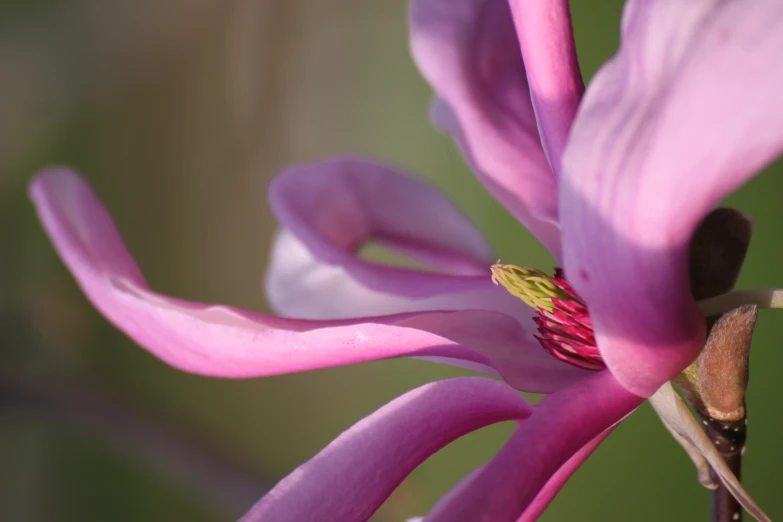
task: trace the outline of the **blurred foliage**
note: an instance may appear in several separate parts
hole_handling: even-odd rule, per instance
[[[26,196],[26,183],[38,167],[54,163],[70,164],[83,172],[101,194],[154,288],[186,298],[265,310],[261,279],[275,225],[265,202],[265,185],[283,165],[346,152],[376,156],[399,164],[434,182],[479,223],[504,261],[548,268],[550,257],[473,179],[450,141],[428,125],[427,107],[431,92],[409,59],[404,2],[203,0],[114,2],[35,0],[12,0],[0,3],[0,177],[0,332],[3,371],[41,382],[59,379],[89,383],[178,429],[273,482],[319,450],[345,428],[394,397],[422,383],[460,374],[457,370],[417,361],[389,361],[258,380],[228,381],[181,374],[153,358],[106,323],[83,298],[42,233]],[[11,400],[0,418],[0,519],[9,521],[162,520],[223,521],[240,515],[249,505],[220,510],[171,477],[161,477],[155,467],[68,424],[48,422]],[[542,520],[706,520],[709,493],[699,486],[691,464],[646,405],[624,422],[565,487]],[[782,338],[775,312],[761,312],[751,364],[749,449],[745,458],[744,484],[773,518],[783,515],[776,474],[782,418],[778,413]],[[397,521],[422,513],[460,477],[491,457],[512,429],[502,424],[460,439],[418,468],[372,520]],[[783,286],[776,260],[782,253],[779,228],[783,218],[781,169],[775,167],[730,198],[729,202],[756,217],[755,236],[739,287]],[[621,1],[573,4],[575,31],[584,72],[587,78],[616,50]]]

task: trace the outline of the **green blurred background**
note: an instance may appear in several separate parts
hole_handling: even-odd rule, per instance
[[[504,261],[547,268],[553,264],[547,253],[478,186],[448,138],[438,134],[426,121],[430,91],[409,58],[404,2],[215,0],[113,1],[6,0],[0,3],[0,381],[0,521],[212,521],[236,519],[271,484],[318,451],[344,429],[392,398],[422,383],[460,374],[458,370],[416,361],[391,361],[257,380],[229,381],[182,374],[153,358],[105,322],[84,299],[40,229],[26,195],[26,183],[40,166],[57,163],[75,166],[95,185],[155,289],[186,298],[266,310],[261,282],[275,223],[266,204],[265,186],[284,165],[344,152],[364,153],[400,164],[438,185],[479,223]],[[709,493],[698,485],[691,464],[646,404],[619,427],[565,487],[542,520],[708,520]],[[763,311],[760,316],[751,365],[749,446],[745,457],[744,484],[773,518],[783,514],[777,465],[780,460],[781,332],[778,312]],[[500,448],[513,426],[500,424],[460,440],[430,459],[407,480],[372,519],[396,522],[425,512],[450,486]],[[755,180],[728,201],[756,217],[755,236],[739,287],[783,286],[780,268],[783,181],[776,170]],[[584,73],[587,78],[616,50],[621,1],[573,3],[575,32]]]

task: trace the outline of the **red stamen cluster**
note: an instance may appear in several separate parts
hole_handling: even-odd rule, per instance
[[[587,307],[565,278],[561,268],[555,268],[555,273],[551,282],[568,295],[569,299],[552,298],[553,309],[551,312],[539,307],[537,311],[539,316],[534,318],[539,334],[535,337],[549,354],[563,361],[583,369],[596,371],[604,369],[605,365],[597,348],[591,320]]]

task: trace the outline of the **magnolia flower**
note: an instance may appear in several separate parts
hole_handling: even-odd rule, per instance
[[[433,119],[452,135],[483,185],[550,250],[565,272],[553,279],[496,266],[495,280],[530,290],[535,310],[491,280],[492,255],[480,234],[451,204],[429,186],[387,165],[347,158],[291,167],[270,185],[271,206],[283,229],[275,242],[267,284],[268,299],[281,317],[185,301],[151,291],[98,198],[80,177],[65,169],[47,169],[32,182],[31,193],[47,233],[87,296],[108,319],[159,358],[185,371],[225,377],[256,377],[404,356],[463,366],[503,378],[464,377],[430,384],[405,394],[353,426],[281,482],[247,514],[243,521],[366,520],[413,468],[453,439],[497,421],[517,420],[519,427],[496,457],[470,474],[435,506],[425,521],[482,520],[534,520],[569,476],[618,422],[651,395],[663,420],[703,470],[708,460],[753,516],[765,520],[668,383],[695,360],[705,342],[705,320],[690,292],[688,253],[694,230],[721,199],[773,159],[783,146],[783,99],[777,94],[782,75],[770,65],[783,49],[783,5],[776,0],[721,1],[629,0],[624,15],[621,49],[595,77],[584,95],[565,0],[545,2],[478,0],[413,0],[411,14],[413,55],[437,94]],[[427,271],[372,263],[356,254],[368,242],[378,242],[429,266]],[[533,409],[514,389],[549,394]]]

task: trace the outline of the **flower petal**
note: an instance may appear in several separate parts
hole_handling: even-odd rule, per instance
[[[522,420],[531,414],[532,408],[523,398],[503,383],[483,378],[458,378],[424,385],[396,399],[359,422],[342,434],[317,455],[285,478],[253,507],[241,522],[270,521],[282,522],[328,520],[347,522],[367,520],[408,474],[432,454],[459,437],[488,425],[512,419]]]
[[[146,349],[173,366],[194,373],[230,377],[246,377],[281,374],[400,356],[434,357],[463,364],[476,365],[490,372],[497,371],[515,385],[531,391],[549,392],[582,376],[563,365],[553,367],[548,356],[524,348],[526,336],[518,321],[508,316],[491,311],[427,312],[329,322],[286,319],[227,307],[189,302],[158,294],[149,289],[138,267],[124,245],[114,223],[94,193],[81,177],[66,169],[52,169],[39,174],[31,184],[30,193],[46,230],[64,261],[89,299],[114,324]]]
[[[648,396],[693,361],[704,342],[703,320],[691,297],[688,276],[689,242],[698,223],[726,195],[753,176],[783,150],[783,99],[780,95],[781,69],[775,65],[783,51],[783,4],[777,0],[750,0],[743,2],[704,1],[696,2],[631,0],[625,10],[621,50],[595,77],[585,96],[565,151],[560,188],[560,209],[564,238],[564,267],[578,293],[589,303],[602,356],[619,381],[634,392]]]
[[[265,286],[270,303],[276,311],[290,317],[313,319],[338,319],[430,310],[493,310],[515,317],[522,327],[506,347],[492,341],[478,340],[487,350],[502,375],[515,385],[552,390],[571,380],[585,375],[546,354],[533,337],[532,310],[486,277],[488,248],[477,230],[451,203],[428,185],[380,164],[358,159],[337,159],[329,161],[292,167],[276,178],[270,189],[273,209],[285,228],[276,238]],[[360,259],[355,252],[369,241],[381,242],[435,264],[451,273],[434,273],[386,266]],[[458,363],[461,367],[475,368],[473,363]],[[424,357],[429,360],[443,361],[437,358]]]
[[[357,158],[339,158],[330,160],[290,167],[271,182],[269,196],[273,212],[284,227],[302,241],[315,258],[330,264],[345,267],[354,279],[374,290],[412,298],[420,298],[486,287],[489,283],[489,269],[492,259],[489,249],[482,236],[454,206],[431,186],[381,164]],[[446,273],[438,273],[376,264],[359,258],[355,253],[371,240],[434,265]]]
[[[659,416],[666,429],[670,433],[677,443],[679,443],[691,460],[696,468],[698,481],[706,488],[713,490],[718,487],[711,475],[709,464],[704,456],[695,445],[692,444],[688,438],[681,436],[674,426],[670,425],[666,417]],[[651,402],[653,408],[657,410],[655,402]]]
[[[558,258],[560,250],[559,230],[557,223],[557,187],[541,144],[519,47],[507,3],[493,0],[412,0],[411,5],[411,42],[413,55],[422,73],[435,90],[440,100],[435,107],[436,124],[454,137],[467,161],[485,187]]]
[[[491,282],[489,267],[493,260],[488,246],[470,221],[449,201],[429,185],[381,164],[359,159],[336,159],[291,167],[276,178],[270,186],[270,197],[273,209],[284,228],[275,243],[266,283],[269,301],[276,311],[288,316],[313,319],[333,319],[425,310],[486,309],[500,311],[519,318],[523,325],[531,325],[532,310]],[[381,243],[433,266],[439,272],[430,272],[373,263],[358,256],[359,248],[371,242]]]
[[[498,455],[475,474],[469,484],[465,484],[461,494],[452,496],[451,501],[435,510],[425,518],[426,522],[442,522],[458,520],[491,520],[495,522],[514,522],[528,509],[542,509],[535,499],[541,494],[539,502],[546,503],[546,496],[556,493],[559,481],[565,478],[572,470],[571,466],[578,463],[583,447],[592,445],[595,439],[634,410],[644,400],[622,388],[609,371],[603,371],[546,397],[537,405],[535,411],[517,430]],[[575,454],[579,456],[572,462],[568,462]]]
[[[579,67],[573,36],[568,0],[550,0],[546,2],[531,2],[527,0],[510,0],[510,5],[525,65],[533,104],[546,153],[555,174],[559,174],[561,157],[567,138],[584,90],[584,85]]]
[[[275,239],[264,285],[269,303],[277,313],[289,317],[324,320],[381,315],[428,310],[448,310],[475,309],[494,310],[517,318],[524,327],[534,328],[532,321],[533,310],[499,286],[492,284],[489,278],[475,282],[475,288],[456,292],[451,291],[424,298],[405,297],[392,289],[388,291],[377,291],[367,286],[353,277],[351,267],[331,264],[318,259],[306,245],[288,230],[283,229]],[[353,262],[365,264],[378,271],[378,278],[382,278],[387,267],[357,259]]]
[[[544,485],[532,501],[520,516],[516,518],[511,514],[511,520],[518,522],[524,522],[537,520],[566,482],[581,465],[592,453],[595,449],[608,435],[612,431],[613,427],[600,434],[577,452],[561,466],[558,470]],[[439,512],[447,507],[455,498],[469,493],[473,480],[478,480],[484,468],[488,464],[483,464],[475,469],[463,479],[435,504],[430,513],[431,518],[424,517],[422,521],[437,519]],[[497,522],[503,522],[499,518]]]
[[[471,360],[426,356],[415,356],[420,359],[457,366],[501,376],[514,386],[525,391],[551,392],[590,373],[548,355],[533,336],[532,310],[500,287],[493,285],[482,289],[421,299],[411,299],[372,290],[353,279],[350,272],[343,267],[320,262],[293,234],[283,230],[276,239],[267,276],[266,287],[270,303],[278,313],[299,318],[324,320],[350,318],[367,314],[372,316],[432,310],[469,310],[476,309],[497,311],[516,318],[519,323],[515,326],[511,321],[489,336],[480,316],[474,321],[466,321],[468,312],[463,312],[459,318],[438,320],[433,316],[421,321],[422,328],[473,347],[490,359],[492,367]],[[410,319],[405,324],[418,325],[420,321]],[[490,320],[497,329],[501,321]]]
[[[517,520],[517,522],[525,522],[538,520],[540,516],[574,473],[613,430],[613,426],[598,435],[575,453],[552,475],[533,500]]]
[[[769,518],[753,500],[732,472],[725,461],[691,413],[680,396],[676,393],[670,383],[666,383],[649,399],[651,404],[668,428],[690,443],[701,452],[725,485],[746,511],[758,520],[764,522],[768,522]]]

